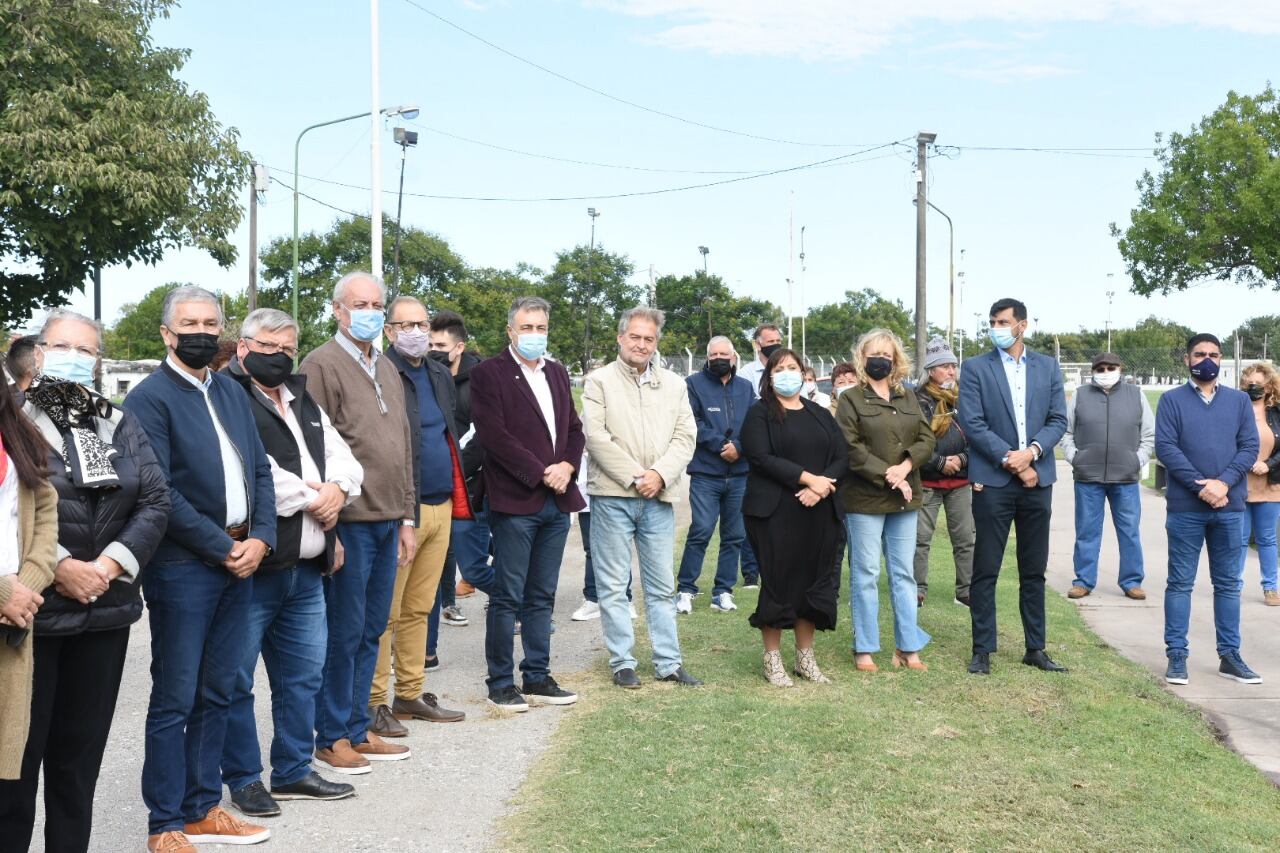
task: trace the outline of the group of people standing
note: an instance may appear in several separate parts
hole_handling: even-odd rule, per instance
[[[874,673],[880,646],[878,574],[886,566],[893,614],[893,666],[923,671],[928,555],[939,511],[945,512],[956,571],[954,601],[972,608],[973,674],[988,674],[996,647],[995,587],[1010,529],[1015,526],[1026,665],[1064,672],[1046,653],[1044,582],[1057,445],[1075,470],[1077,599],[1094,590],[1104,500],[1121,536],[1120,586],[1129,598],[1143,598],[1136,481],[1153,448],[1169,471],[1170,580],[1165,600],[1170,683],[1186,683],[1186,629],[1198,552],[1208,542],[1221,674],[1250,683],[1261,680],[1239,658],[1239,590],[1250,529],[1261,550],[1265,601],[1277,604],[1275,527],[1280,510],[1280,377],[1265,363],[1245,371],[1244,393],[1216,384],[1221,348],[1210,334],[1188,342],[1189,384],[1166,394],[1157,418],[1108,353],[1068,406],[1057,362],[1024,347],[1027,310],[1018,300],[999,300],[990,311],[991,352],[960,365],[944,340],[931,340],[917,381],[900,339],[883,328],[862,335],[822,396],[809,369],[770,323],[755,329],[752,360],[742,365],[730,337],[711,338],[703,371],[686,379],[654,363],[665,315],[644,305],[622,312],[616,359],[584,377],[580,418],[566,368],[546,355],[552,306],[538,296],[517,298],[507,316],[508,347],[484,361],[467,351],[464,319],[403,295],[390,301],[378,277],[354,271],[335,283],[331,306],[338,332],[298,363],[300,326],[287,313],[263,307],[244,319],[227,366],[211,370],[226,323],[217,297],[198,286],[177,287],[166,297],[160,331],[168,357],[117,407],[92,389],[103,346],[97,324],[68,310],[51,311],[11,392],[0,393],[0,714],[0,850],[27,850],[34,830],[37,788],[43,773],[46,850],[85,851],[90,841],[93,795],[123,673],[130,626],[149,612],[152,678],[141,780],[150,852],[187,853],[198,843],[258,844],[271,832],[222,808],[222,786],[245,818],[278,816],[283,801],[346,799],[356,787],[321,775],[360,777],[381,762],[410,760],[406,723],[463,721],[426,689],[440,619],[464,620],[449,595],[458,584],[486,594],[486,700],[502,713],[578,700],[551,675],[552,612],[572,513],[579,513],[588,554],[584,618],[599,617],[614,685],[642,688],[636,656],[631,561],[637,556],[654,679],[690,688],[702,683],[683,666],[677,615],[691,612],[709,540],[721,530],[711,608],[732,613],[738,572],[761,591],[749,624],[762,632],[764,677],[779,688],[793,686],[781,653],[782,632],[795,633],[794,675],[827,683],[814,651],[814,632],[836,628],[841,566],[848,553],[855,668]],[[252,687],[259,658],[267,671],[273,712],[268,785],[258,744]],[[688,473],[693,520],[677,573],[674,505]],[[516,686],[515,636],[524,648]]]

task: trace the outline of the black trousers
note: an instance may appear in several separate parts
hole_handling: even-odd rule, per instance
[[[94,793],[117,700],[127,649],[130,628],[125,628],[60,637],[34,637],[34,680],[30,731],[19,781],[0,781],[0,853],[25,853],[29,849],[35,821],[37,788],[42,764],[44,773],[45,853],[83,853],[89,849]]]
[[[1052,486],[1026,488],[1016,481],[1006,486],[974,488],[972,510],[976,531],[972,581],[970,586],[973,653],[992,653],[997,651],[997,633],[995,591],[1011,525],[1016,527],[1016,556],[1020,582],[1019,601],[1026,650],[1041,650],[1045,648],[1045,575],[1047,567],[1052,499]]]

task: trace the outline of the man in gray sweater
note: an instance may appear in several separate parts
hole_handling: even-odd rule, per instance
[[[1119,546],[1119,585],[1126,597],[1143,601],[1144,562],[1140,537],[1141,500],[1139,482],[1142,469],[1151,460],[1155,438],[1155,418],[1144,394],[1138,386],[1122,382],[1123,366],[1117,355],[1107,352],[1093,358],[1091,383],[1082,384],[1067,404],[1068,425],[1062,444],[1066,461],[1073,467],[1074,481],[1076,542],[1074,552],[1075,579],[1067,597],[1075,600],[1090,595],[1096,584],[1105,503],[1109,503]]]

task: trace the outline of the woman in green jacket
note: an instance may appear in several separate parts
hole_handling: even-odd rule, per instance
[[[920,466],[929,460],[936,440],[914,394],[902,386],[912,367],[898,337],[886,329],[873,329],[859,338],[853,353],[859,384],[840,396],[836,418],[848,444],[850,475],[840,487],[850,554],[850,581],[855,660],[858,670],[873,672],[878,669],[871,655],[880,650],[878,615],[878,582],[882,552],[887,566],[894,614],[894,666],[925,670],[918,653],[931,638],[917,624],[917,605],[913,566],[917,511],[921,502]]]

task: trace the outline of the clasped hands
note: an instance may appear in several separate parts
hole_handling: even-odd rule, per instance
[[[890,489],[900,491],[904,500],[909,503],[912,499],[913,494],[908,478],[913,468],[913,462],[908,458],[895,465],[887,468],[884,475],[886,483]]]
[[[321,483],[307,480],[306,485],[318,493],[316,499],[304,509],[327,531],[337,523],[339,513],[345,505],[347,495],[337,484],[330,482]]]
[[[74,599],[86,605],[94,601],[106,592],[111,582],[123,572],[117,562],[107,557],[101,557],[97,560],[101,568],[93,563],[66,557],[55,566],[54,577],[54,588],[63,596]]]
[[[235,541],[229,554],[223,561],[223,565],[227,570],[240,579],[248,578],[257,570],[268,549],[267,543],[262,540],[254,538],[249,538],[243,541]]]
[[[9,600],[0,609],[0,621],[13,625],[19,628],[26,628],[31,625],[39,608],[45,602],[40,593],[27,587],[14,577],[11,580],[12,588]]]
[[[1022,450],[1011,450],[1007,455],[1003,467],[1017,476],[1025,488],[1032,488],[1038,485],[1038,474],[1033,466],[1036,459],[1034,451],[1029,447]]]
[[[567,460],[548,466],[544,470],[542,482],[558,495],[565,494],[575,472],[573,467]]]
[[[1222,481],[1218,479],[1201,479],[1194,482],[1203,487],[1198,494],[1199,498],[1207,503],[1214,509],[1222,508],[1228,504],[1228,495],[1229,487]]]
[[[820,501],[831,495],[837,489],[837,481],[829,477],[803,472],[800,477],[801,488],[794,496],[806,507],[813,507]]]

